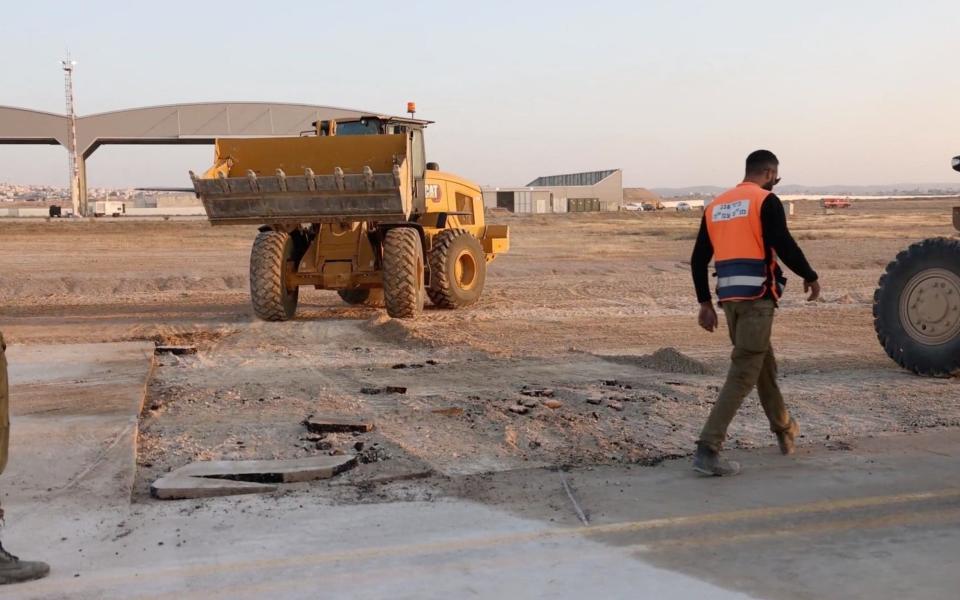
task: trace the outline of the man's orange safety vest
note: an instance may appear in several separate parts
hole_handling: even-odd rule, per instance
[[[717,197],[707,205],[705,215],[708,234],[713,247],[717,280],[717,295],[720,302],[753,300],[763,298],[770,292],[776,300],[781,296],[783,288],[783,278],[778,276],[778,267],[775,253],[771,247],[769,259],[764,242],[761,220],[762,204],[771,193],[754,183],[744,182]]]

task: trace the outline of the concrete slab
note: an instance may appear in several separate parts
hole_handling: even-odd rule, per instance
[[[145,396],[145,387],[153,365],[153,343],[130,343],[11,346],[7,351],[11,389],[11,448],[9,465],[2,478],[5,506],[11,516],[26,510],[33,512],[56,506],[59,501],[73,503],[78,498],[99,507],[128,507],[135,474],[138,419]]]
[[[302,422],[311,433],[360,432],[368,432],[374,430],[374,425],[373,421],[360,417],[336,415],[322,415],[318,416],[310,416]]]
[[[486,475],[464,483],[466,493],[488,499],[486,504],[454,497],[422,501],[330,506],[304,487],[283,495],[216,498],[187,505],[150,502],[123,516],[76,510],[39,520],[11,519],[3,541],[21,555],[46,559],[53,565],[50,578],[4,590],[4,599],[93,599],[142,597],[291,599],[317,596],[361,598],[685,598],[793,600],[799,598],[941,599],[957,597],[956,555],[960,544],[960,489],[945,487],[944,473],[953,473],[960,453],[960,432],[878,439],[846,452],[803,447],[796,457],[781,457],[774,451],[732,452],[747,465],[743,475],[731,479],[695,477],[685,459],[653,468],[610,466],[565,472],[592,525],[580,526],[555,471],[540,470]]]
[[[327,479],[355,466],[357,462],[356,456],[350,455],[335,456],[319,456],[297,459],[278,460],[206,461],[188,464],[155,481],[151,486],[151,496],[162,499],[183,499],[270,492],[276,490],[279,483],[291,483]]]

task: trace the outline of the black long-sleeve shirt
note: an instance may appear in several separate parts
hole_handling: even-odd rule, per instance
[[[818,279],[817,273],[812,269],[802,251],[788,230],[783,204],[775,194],[771,193],[764,201],[761,210],[761,222],[765,247],[768,261],[772,249],[784,264],[805,281],[812,282]],[[698,302],[705,302],[711,299],[709,280],[709,264],[715,252],[709,237],[704,216],[701,222],[700,228],[691,258],[691,269]]]

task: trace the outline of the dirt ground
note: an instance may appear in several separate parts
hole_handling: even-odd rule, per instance
[[[323,489],[337,501],[371,501],[384,496],[380,483],[423,478],[462,487],[490,472],[545,466],[633,463],[643,465],[688,454],[723,378],[730,343],[723,334],[699,330],[688,262],[700,213],[662,213],[522,216],[494,215],[493,220],[511,225],[512,251],[491,264],[484,295],[478,306],[458,312],[429,309],[413,323],[388,319],[381,310],[345,306],[334,292],[303,290],[297,319],[284,324],[255,321],[248,300],[247,261],[254,228],[212,228],[202,221],[1,222],[0,229],[0,326],[9,343],[141,340],[197,344],[197,355],[159,355],[142,417],[137,498],[145,499],[151,480],[192,460],[226,458],[291,458],[323,453],[358,452],[363,464]],[[790,227],[822,278],[823,300],[806,304],[797,277],[792,278],[774,330],[783,388],[808,442],[845,451],[873,434],[960,426],[960,396],[957,380],[925,380],[903,372],[885,356],[873,333],[871,305],[874,288],[885,265],[908,244],[926,237],[952,234],[949,200],[926,199],[907,201],[860,201],[851,209],[827,215],[813,203],[799,203]],[[755,396],[750,397],[731,428],[729,447],[756,448],[774,444]],[[313,435],[300,423],[307,415],[362,415],[377,423],[372,433]],[[406,388],[403,394],[380,391],[387,386]],[[439,493],[421,486],[417,494]]]

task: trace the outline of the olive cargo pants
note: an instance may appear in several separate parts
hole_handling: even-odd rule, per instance
[[[720,452],[728,427],[746,397],[756,385],[762,406],[770,423],[771,432],[783,432],[790,426],[790,417],[776,381],[777,367],[770,340],[776,304],[770,298],[750,301],[726,301],[723,306],[731,340],[734,347],[731,356],[731,363],[726,381],[700,435],[700,443]]]

